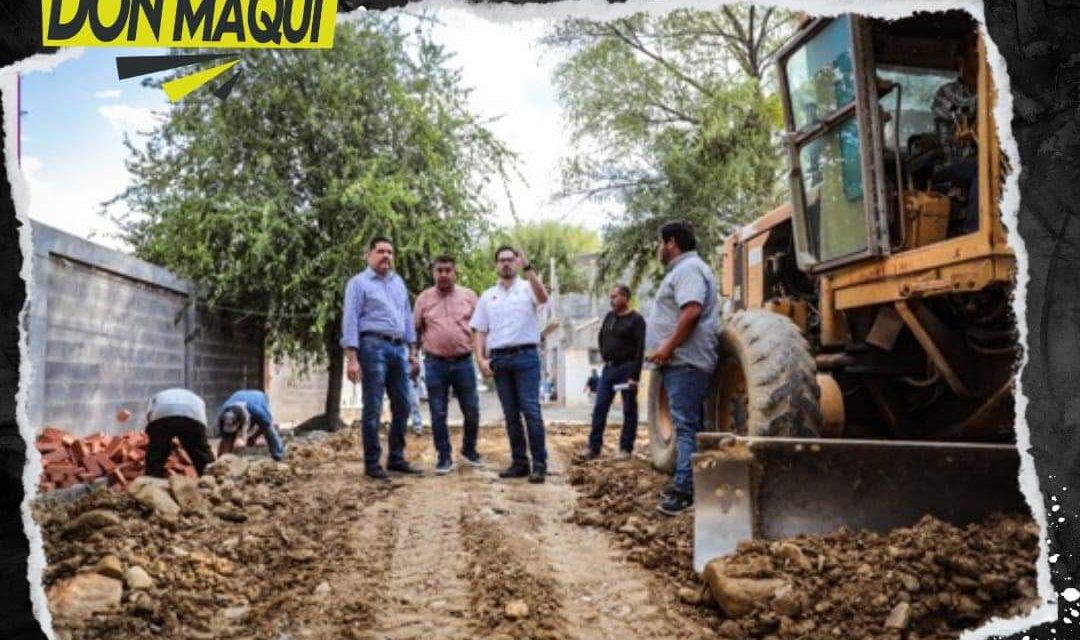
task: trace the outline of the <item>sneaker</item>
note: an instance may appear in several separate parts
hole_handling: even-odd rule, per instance
[[[413,466],[405,460],[398,462],[387,463],[387,470],[413,475],[423,475],[423,470]]]
[[[662,500],[666,500],[672,497],[677,491],[673,484],[669,484],[662,489],[657,493]]]
[[[624,461],[632,458],[632,452],[621,448],[615,456],[616,460]]]
[[[577,452],[576,457],[579,461],[587,461],[595,459],[600,456],[600,451],[594,450],[590,447],[586,446],[581,449]]]
[[[693,504],[693,497],[692,495],[676,490],[667,498],[658,505],[657,510],[662,513],[669,516],[675,516],[690,508]]]
[[[534,470],[529,474],[528,479],[529,484],[541,484],[545,482],[546,471],[542,470]]]
[[[378,480],[389,480],[389,476],[385,470],[380,466],[373,467],[365,468],[365,475],[373,479]]]
[[[482,457],[476,451],[471,453],[462,453],[462,457],[467,465],[474,467],[482,467],[486,465]]]
[[[530,471],[527,465],[521,464],[512,464],[512,465],[498,474],[500,478],[504,479],[525,477],[530,475]]]
[[[437,475],[443,475],[447,474],[455,469],[455,465],[451,458],[449,456],[445,457],[441,457],[436,465],[434,470]]]

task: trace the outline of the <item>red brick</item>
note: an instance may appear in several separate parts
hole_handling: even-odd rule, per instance
[[[127,479],[119,468],[114,468],[108,473],[109,477],[113,480],[115,484],[121,487],[127,487]]]
[[[52,440],[39,438],[35,443],[35,445],[39,452],[46,453],[61,449],[63,449],[63,444],[58,440]]]
[[[45,454],[42,456],[43,464],[61,463],[70,461],[70,457],[68,451],[63,448]]]
[[[71,452],[74,459],[78,464],[83,464],[88,453],[84,444],[81,440],[76,440],[71,446]]]
[[[59,442],[68,434],[64,431],[53,427],[47,427],[42,432],[39,437],[43,439]]]

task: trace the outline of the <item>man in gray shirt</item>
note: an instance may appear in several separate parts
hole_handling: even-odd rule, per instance
[[[172,388],[163,390],[152,396],[148,404],[145,430],[149,438],[149,443],[145,463],[145,475],[164,478],[166,474],[166,462],[172,451],[174,438],[178,440],[190,458],[198,475],[202,476],[205,469],[214,459],[207,437],[207,421],[204,399],[184,388]]]
[[[696,450],[696,434],[702,427],[704,398],[717,362],[717,325],[719,310],[716,282],[712,269],[696,253],[696,240],[692,228],[686,222],[668,222],[661,227],[658,254],[667,272],[659,287],[646,330],[646,351],[648,358],[657,368],[666,392],[675,429],[677,458],[673,486],[666,491],[658,510],[668,515],[676,515],[693,504],[693,486],[691,456]]]

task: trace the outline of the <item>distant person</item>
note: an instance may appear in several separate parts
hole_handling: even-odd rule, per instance
[[[365,473],[369,477],[380,480],[388,480],[387,470],[411,474],[423,474],[420,470],[408,463],[404,457],[406,424],[410,415],[409,378],[412,369],[418,366],[415,350],[416,337],[408,295],[404,281],[393,269],[394,246],[388,238],[376,237],[371,240],[366,254],[367,268],[348,281],[345,291],[341,344],[345,353],[347,378],[354,383],[361,380],[363,403],[361,418]],[[381,465],[381,447],[379,441],[379,425],[384,391],[389,396],[392,417],[388,438],[389,452],[385,470]]]
[[[643,363],[646,329],[645,319],[629,306],[631,292],[628,286],[620,284],[612,288],[609,295],[611,309],[602,322],[598,338],[601,354],[605,362],[603,372],[598,381],[588,445],[580,453],[581,458],[590,459],[599,456],[602,450],[602,439],[610,408],[616,392],[616,387],[620,387],[623,405],[623,423],[620,439],[618,459],[627,459],[631,457],[637,432],[638,422],[637,390]]]
[[[422,383],[420,379],[419,372],[414,370],[410,375],[409,393],[410,409],[413,432],[417,436],[423,435],[423,422],[420,407],[421,398],[420,389]]]
[[[546,474],[547,460],[544,425],[539,397],[541,364],[538,348],[541,336],[537,308],[548,301],[548,295],[541,281],[521,251],[508,246],[501,246],[494,252],[498,282],[481,295],[470,323],[474,331],[474,349],[481,371],[488,376],[494,376],[499,399],[504,413],[512,457],[512,464],[498,475],[502,478],[528,477],[530,483],[544,483]],[[518,277],[519,270],[526,274],[527,281]],[[527,434],[528,450],[522,416],[528,428]]]
[[[476,308],[478,298],[472,290],[456,284],[456,261],[451,255],[436,257],[432,264],[433,286],[420,293],[414,305],[414,320],[425,361],[425,377],[434,443],[438,457],[435,469],[436,474],[447,474],[455,468],[447,423],[450,390],[456,395],[463,418],[461,455],[467,465],[482,466],[484,461],[476,450],[479,424],[479,400],[476,369],[473,364],[473,342],[469,323]]]
[[[207,438],[207,423],[205,403],[199,396],[188,390],[180,388],[170,388],[155,394],[149,401],[146,418],[147,424],[145,430],[150,440],[145,461],[145,475],[162,478],[166,477],[165,466],[172,451],[174,437],[190,458],[198,476],[202,476],[207,465],[215,459]]]
[[[646,330],[646,347],[649,353],[648,360],[656,366],[666,392],[675,430],[677,457],[673,485],[664,491],[658,510],[667,515],[676,515],[693,505],[693,484],[691,457],[696,450],[696,434],[702,428],[704,396],[711,380],[717,359],[716,327],[719,307],[715,277],[711,268],[696,253],[696,238],[689,224],[682,222],[668,222],[661,227],[658,248],[659,257],[667,272],[658,289]]]
[[[233,452],[236,441],[246,442],[247,446],[253,446],[260,434],[264,436],[271,456],[276,462],[284,459],[285,447],[271,413],[269,401],[265,393],[260,390],[240,390],[231,395],[222,406],[218,418],[218,425],[221,436],[218,449],[218,456]]]
[[[596,394],[600,382],[600,378],[596,369],[593,368],[589,377],[586,382],[584,389],[589,396],[592,397]]]

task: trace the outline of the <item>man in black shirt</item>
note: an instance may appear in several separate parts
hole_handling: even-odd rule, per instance
[[[603,432],[606,425],[608,413],[616,390],[622,392],[623,404],[623,426],[620,439],[619,459],[630,458],[636,436],[638,417],[636,393],[642,367],[646,327],[643,316],[629,308],[631,290],[625,285],[619,284],[612,289],[609,295],[612,310],[604,317],[599,334],[599,346],[605,364],[597,387],[589,443],[579,454],[583,459],[593,459],[601,453]]]

